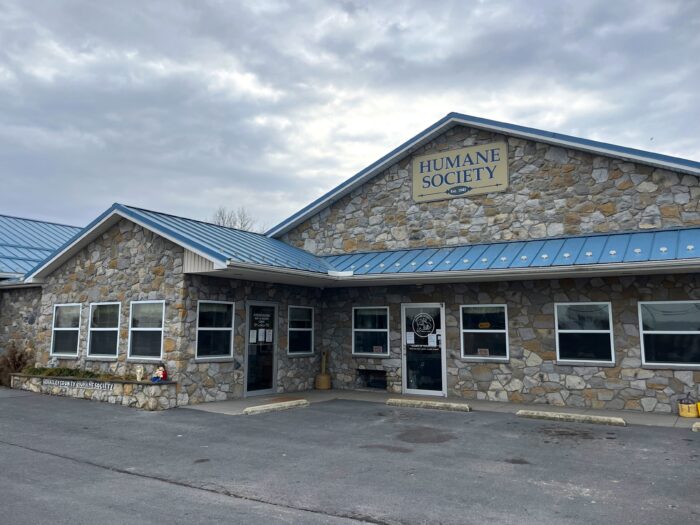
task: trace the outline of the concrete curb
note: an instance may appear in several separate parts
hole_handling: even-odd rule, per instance
[[[515,415],[519,417],[557,421],[597,424],[616,426],[627,426],[626,421],[619,417],[598,416],[581,414],[563,413],[542,411],[520,410]]]
[[[243,415],[252,415],[284,410],[309,406],[309,402],[303,398],[298,400],[287,401],[249,407],[243,410]]]
[[[697,422],[693,424],[692,429],[693,432],[700,432],[700,422]]]
[[[448,402],[423,400],[403,399],[391,398],[386,401],[387,405],[392,406],[410,408],[420,408],[442,410],[449,411],[470,412],[471,408],[468,404]]]

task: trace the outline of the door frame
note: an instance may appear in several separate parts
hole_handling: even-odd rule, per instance
[[[445,303],[401,303],[401,359],[402,393],[405,394],[447,397],[447,377],[446,354],[446,334]],[[405,324],[407,308],[415,307],[419,308],[424,307],[436,307],[440,309],[441,323],[441,345],[442,391],[438,391],[414,389],[408,389],[407,384],[406,361],[406,328]]]
[[[245,301],[245,307],[246,311],[245,316],[245,334],[243,388],[244,397],[272,394],[277,392],[277,374],[278,344],[278,326],[279,306],[277,302],[257,301]],[[250,308],[253,306],[266,306],[274,308],[273,331],[273,344],[272,387],[268,389],[252,391],[248,391],[248,363],[249,337],[251,324],[250,317]]]

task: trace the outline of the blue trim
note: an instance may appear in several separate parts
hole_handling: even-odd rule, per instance
[[[612,154],[616,153],[623,157],[632,155],[659,162],[670,163],[685,167],[694,170],[700,170],[700,162],[612,144],[534,128],[497,121],[455,112],[451,112],[440,120],[395,148],[389,153],[373,163],[264,233],[268,236],[280,235],[286,232],[285,228],[299,219],[305,219],[310,212],[318,213],[317,206],[330,197],[347,189],[404,149],[427,138],[436,129],[453,120],[465,120],[467,125],[498,127],[511,132],[532,134],[545,139],[568,142],[574,149],[576,145],[606,150]]]
[[[138,213],[138,209],[134,209],[117,203],[115,209],[136,220],[142,222],[157,233],[158,231],[166,234],[177,240],[177,242],[185,246],[204,253],[226,265],[228,258],[221,252],[214,250],[207,246],[183,235],[168,227],[151,219],[143,213]]]

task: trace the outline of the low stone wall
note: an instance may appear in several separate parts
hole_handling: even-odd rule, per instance
[[[177,407],[177,383],[171,381],[159,383],[113,380],[82,379],[67,377],[52,377],[34,376],[23,374],[12,374],[12,388],[46,394],[100,401],[148,410],[160,410]]]

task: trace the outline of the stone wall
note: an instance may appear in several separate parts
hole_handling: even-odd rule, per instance
[[[14,345],[18,350],[22,350],[34,355],[36,350],[34,334],[41,300],[41,288],[37,287],[28,288],[8,289],[0,291],[0,354]]]
[[[411,195],[412,157],[405,158],[281,237],[285,241],[314,253],[324,255],[359,251],[444,246],[501,240],[517,240],[597,232],[624,231],[700,224],[700,188],[697,177],[675,173],[646,166],[465,127],[457,126],[416,151],[415,156],[473,145],[506,140],[509,146],[510,185],[506,192],[425,203],[414,203]]]
[[[186,278],[186,289],[183,295],[183,304],[187,312],[184,327],[184,336],[191,346],[188,355],[195,356],[197,300],[210,300],[235,302],[234,332],[234,359],[205,362],[188,361],[185,372],[180,378],[183,401],[192,403],[243,397],[244,381],[245,337],[247,326],[247,301],[269,302],[276,304],[278,309],[277,336],[277,392],[292,392],[312,389],[315,375],[320,372],[320,353],[319,349],[321,316],[319,309],[321,291],[316,289],[209,277],[189,274]],[[287,351],[287,330],[288,308],[290,306],[315,306],[315,334],[316,350],[313,356],[288,356]]]
[[[58,377],[42,377],[19,374],[12,374],[12,388],[46,394],[105,402],[148,410],[160,410],[177,407],[177,384],[173,382],[165,382],[154,384],[149,382],[88,380]]]
[[[287,306],[319,306],[321,290],[182,274],[183,248],[127,220],[122,220],[98,239],[91,243],[47,278],[42,291],[38,288],[0,291],[0,342],[16,340],[20,346],[33,352],[35,364],[43,367],[49,362],[54,304],[80,303],[82,307],[78,358],[59,358],[58,366],[83,369],[120,376],[135,375],[135,366],[143,366],[148,377],[157,364],[153,362],[127,358],[128,350],[130,302],[140,300],[165,300],[165,318],[163,344],[163,360],[172,378],[180,383],[178,405],[243,397],[246,320],[246,301],[269,301],[278,305],[277,348],[277,388],[279,392],[298,391],[312,388],[313,380],[319,369],[320,351],[311,356],[287,356]],[[235,321],[234,358],[225,360],[195,360],[197,300],[218,300],[236,302]],[[87,355],[90,302],[121,302],[120,333],[117,358],[92,358]],[[316,309],[315,329],[319,332],[314,341],[320,341],[320,311]]]
[[[44,367],[50,359],[50,349],[54,304],[81,303],[82,309],[78,359],[59,358],[59,366],[79,368],[120,376],[135,375],[135,366],[143,366],[148,377],[156,365],[151,361],[127,360],[129,328],[130,302],[142,300],[165,300],[165,316],[163,346],[163,360],[174,379],[186,358],[187,341],[183,340],[183,319],[187,316],[181,300],[184,288],[184,276],[182,272],[183,254],[182,248],[128,220],[123,219],[46,278],[43,290],[36,331],[36,363]],[[121,302],[120,328],[117,358],[92,358],[87,356],[89,313],[90,302]]]
[[[401,303],[445,302],[448,394],[474,399],[551,404],[562,406],[673,412],[678,398],[689,392],[697,393],[700,371],[642,368],[638,321],[638,301],[700,299],[700,275],[689,275],[526,281],[491,283],[328,289],[324,295],[323,347],[330,351],[330,367],[334,388],[356,388],[359,368],[387,369],[388,389],[393,392],[401,392]],[[554,317],[554,302],[612,301],[615,366],[570,366],[556,364]],[[508,304],[510,359],[508,363],[470,362],[461,359],[459,317],[461,304]],[[390,306],[391,355],[388,359],[353,357],[351,353],[351,318],[352,306]]]

